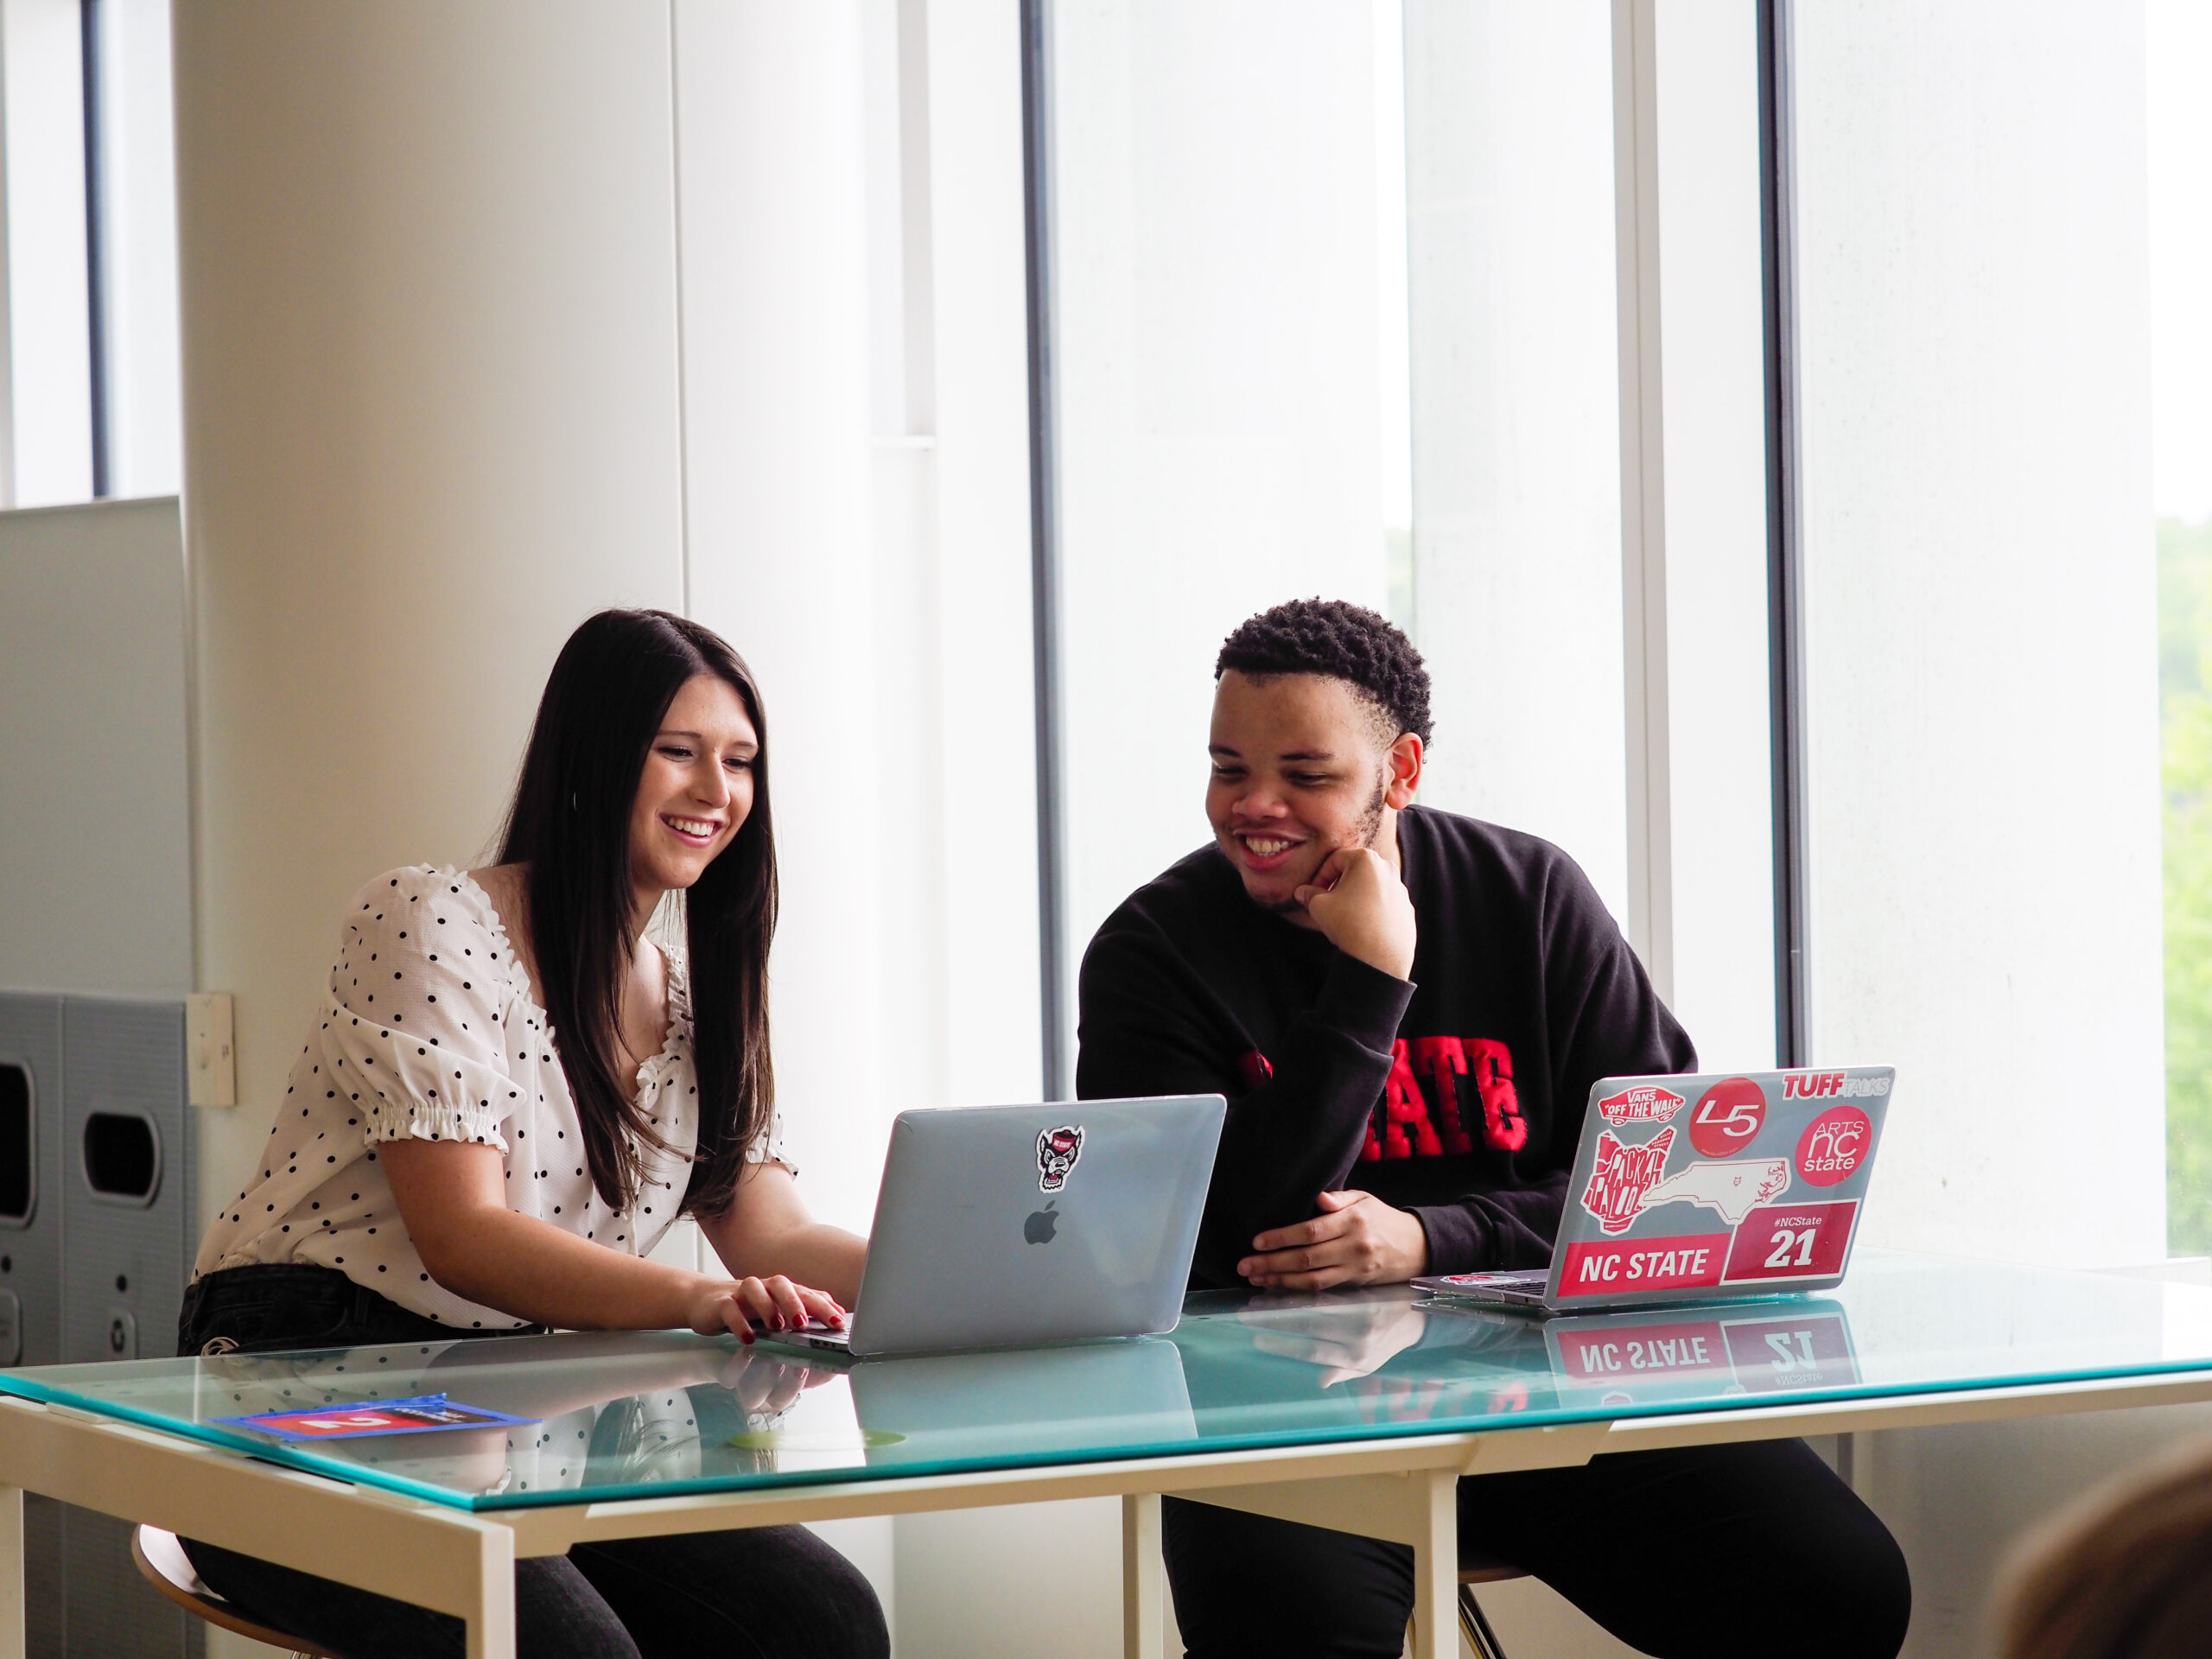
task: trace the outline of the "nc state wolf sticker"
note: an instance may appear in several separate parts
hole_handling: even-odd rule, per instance
[[[1580,1202],[1599,1221],[1605,1234],[1624,1232],[1636,1220],[1646,1192],[1664,1177],[1666,1160],[1676,1132],[1671,1125],[1642,1145],[1623,1143],[1609,1129],[1600,1130],[1595,1166]]]
[[[1039,1132],[1037,1143],[1040,1191],[1050,1194],[1061,1191],[1081,1154],[1085,1131],[1079,1125],[1065,1125]]]

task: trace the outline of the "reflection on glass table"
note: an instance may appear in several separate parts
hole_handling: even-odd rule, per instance
[[[681,1332],[560,1335],[255,1357],[136,1362],[0,1372],[0,1391],[137,1423],[290,1465],[461,1507],[488,1510],[621,1497],[1274,1447],[1756,1408],[1783,1402],[1840,1401],[2212,1370],[2212,1287],[1868,1251],[1828,1295],[1544,1320],[1429,1300],[1404,1287],[1303,1296],[1212,1292],[1193,1296],[1171,1338],[861,1362]],[[533,1421],[512,1427],[290,1443],[218,1420],[442,1394],[453,1403]]]

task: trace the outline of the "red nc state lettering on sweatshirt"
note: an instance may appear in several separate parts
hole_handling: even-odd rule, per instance
[[[1504,1043],[1491,1039],[1432,1036],[1396,1039],[1382,1102],[1371,1116],[1361,1161],[1465,1154],[1474,1149],[1467,1104],[1478,1105],[1484,1144],[1495,1150],[1514,1152],[1526,1146],[1528,1130],[1514,1085],[1510,1051]],[[1468,1103],[1462,1078],[1472,1083],[1474,1101]]]

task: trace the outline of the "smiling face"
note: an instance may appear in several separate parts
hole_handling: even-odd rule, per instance
[[[1303,923],[1307,919],[1293,895],[1300,886],[1310,884],[1325,859],[1340,849],[1373,846],[1395,860],[1395,813],[1412,800],[1422,765],[1421,740],[1410,733],[1388,738],[1386,719],[1367,696],[1347,681],[1312,672],[1255,676],[1231,670],[1222,674],[1217,685],[1210,743],[1213,766],[1205,804],[1217,844],[1236,870],[1254,902]]]
[[[649,748],[632,809],[629,835],[632,879],[645,911],[669,889],[688,889],[730,843],[753,809],[753,765],[760,753],[760,737],[736,689],[715,675],[702,674],[686,682],[673,699]]]

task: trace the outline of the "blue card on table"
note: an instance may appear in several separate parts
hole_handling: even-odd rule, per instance
[[[451,1402],[444,1394],[436,1394],[392,1400],[331,1405],[317,1408],[215,1419],[219,1424],[257,1431],[288,1441],[315,1440],[533,1424],[540,1421]]]

